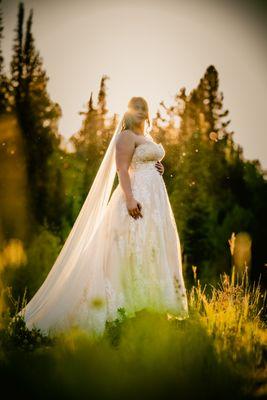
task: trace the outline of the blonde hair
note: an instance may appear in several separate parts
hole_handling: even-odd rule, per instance
[[[146,120],[147,124],[146,131],[151,125],[149,114],[148,104],[146,100],[142,97],[132,97],[129,101],[127,107],[128,105],[128,111],[125,112],[123,116],[122,126],[122,130],[126,130],[131,129],[132,131],[134,124],[134,119],[133,114],[131,110],[137,102],[141,102],[144,106],[147,114]]]

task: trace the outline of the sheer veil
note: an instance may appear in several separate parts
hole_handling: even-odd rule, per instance
[[[95,178],[77,218],[58,256],[44,282],[26,306],[18,313],[25,316],[25,321],[34,321],[35,315],[41,311],[42,307],[46,305],[50,298],[56,296],[58,287],[60,287],[75,268],[79,262],[79,258],[83,250],[89,243],[102,219],[109,201],[116,173],[115,150],[116,139],[122,128],[123,117],[121,117],[117,125]]]

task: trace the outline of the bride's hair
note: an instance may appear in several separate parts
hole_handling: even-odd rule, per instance
[[[129,100],[128,105],[128,111],[125,112],[123,116],[122,127],[121,131],[122,130],[133,129],[134,123],[134,121],[133,114],[131,110],[135,105],[138,101],[139,102],[143,103],[147,115],[146,120],[147,126],[145,130],[147,131],[148,128],[150,128],[151,123],[150,121],[148,105],[147,101],[142,97],[133,97]]]

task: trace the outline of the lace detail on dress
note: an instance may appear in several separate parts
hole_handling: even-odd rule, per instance
[[[137,146],[135,149],[132,159],[131,166],[133,169],[137,168],[137,165],[141,163],[142,164],[148,161],[152,161],[156,162],[158,160],[160,161],[165,155],[165,151],[161,143],[159,144],[156,143],[152,140],[148,140],[147,142]]]
[[[119,307],[123,307],[124,303],[124,297],[122,292],[116,292],[109,279],[105,277],[105,289],[107,304],[107,320],[111,320],[116,318],[118,315],[118,309]]]
[[[141,203],[143,217],[136,220],[128,214],[124,194],[119,184],[113,192],[105,210],[97,220],[97,225],[91,233],[91,221],[84,221],[83,227],[79,228],[88,239],[86,244],[78,242],[74,252],[63,256],[62,266],[68,263],[66,273],[59,270],[55,286],[50,287],[47,299],[45,285],[39,293],[39,300],[28,310],[27,325],[30,329],[36,322],[40,329],[62,329],[75,325],[84,328],[91,334],[103,334],[107,321],[118,318],[118,309],[123,307],[127,315],[134,315],[136,311],[143,309],[170,313],[182,318],[188,316],[187,298],[182,273],[179,237],[163,177],[156,168],[155,163],[164,157],[165,151],[162,145],[149,139],[135,149],[129,170],[132,190],[135,198]]]
[[[104,299],[104,307],[99,309],[97,315],[91,313],[87,315],[91,325],[98,326],[100,331],[104,320],[111,320],[118,317],[118,308],[123,307],[127,316],[134,315],[136,311],[143,309],[154,310],[161,312],[168,312],[181,317],[188,317],[187,298],[181,271],[182,267],[177,252],[179,245],[178,235],[164,180],[155,167],[156,161],[162,159],[165,155],[165,151],[162,145],[155,143],[152,139],[147,142],[137,146],[134,152],[129,170],[132,190],[135,199],[141,203],[143,218],[135,219],[129,215],[122,189],[119,184],[112,195],[101,229],[103,230],[101,236],[104,240],[103,249],[107,254],[104,267],[100,263],[100,268],[104,268],[102,298]],[[84,316],[88,311],[88,300],[85,295],[83,303]],[[83,319],[81,310],[76,312]],[[90,289],[95,286],[93,280]]]

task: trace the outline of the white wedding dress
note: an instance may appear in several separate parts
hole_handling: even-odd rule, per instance
[[[120,183],[115,189],[110,198],[101,221],[91,238],[81,251],[75,268],[61,275],[57,282],[45,296],[39,288],[39,296],[43,300],[38,302],[38,292],[24,310],[25,321],[28,328],[35,326],[47,333],[63,330],[76,325],[94,334],[102,334],[105,329],[105,323],[118,317],[118,308],[123,307],[127,316],[134,316],[136,312],[143,309],[171,314],[181,319],[188,318],[188,302],[183,277],[179,235],[163,178],[155,167],[155,161],[164,159],[165,151],[162,144],[157,144],[149,134],[145,142],[135,148],[129,171],[132,190],[135,199],[141,203],[143,218],[134,219],[128,212],[123,192]]]

